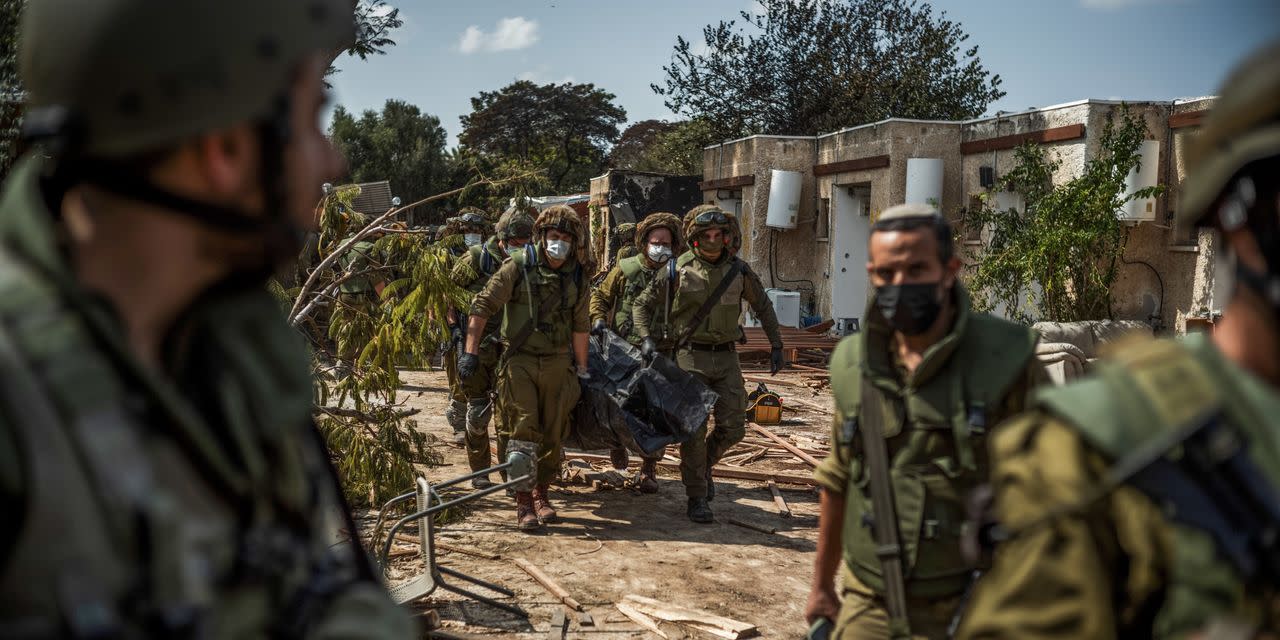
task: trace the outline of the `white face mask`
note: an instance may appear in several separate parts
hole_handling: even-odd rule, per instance
[[[648,244],[647,254],[650,260],[657,263],[663,263],[670,259],[672,255],[672,251],[671,247],[666,245]]]
[[[546,243],[546,253],[551,259],[558,260],[563,260],[567,258],[572,247],[572,243],[561,240],[548,240]]]
[[[468,246],[475,246],[481,243],[482,239],[481,234],[469,233],[464,235],[464,243]]]

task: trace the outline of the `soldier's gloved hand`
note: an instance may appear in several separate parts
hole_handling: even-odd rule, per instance
[[[652,337],[645,337],[642,343],[640,349],[642,357],[648,362],[651,362],[657,354],[657,347],[656,343]]]
[[[450,343],[459,345],[464,344],[464,333],[460,325],[455,324],[450,326]]]
[[[783,368],[784,364],[783,349],[780,347],[775,347],[771,349],[770,368],[771,375],[778,373]]]
[[[604,319],[596,319],[590,331],[590,334],[596,337],[601,337],[604,335],[606,328],[606,324]]]
[[[458,355],[457,368],[457,372],[460,379],[470,378],[476,371],[478,367],[479,361],[478,355],[464,352],[462,352]]]

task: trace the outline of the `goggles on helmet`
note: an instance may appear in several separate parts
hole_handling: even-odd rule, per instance
[[[708,210],[696,216],[693,223],[700,225],[705,225],[709,224],[722,225],[729,223],[729,218],[724,212],[716,210]]]
[[[485,222],[484,217],[480,214],[472,212],[464,213],[460,218],[460,222],[465,225],[475,225],[482,226]]]

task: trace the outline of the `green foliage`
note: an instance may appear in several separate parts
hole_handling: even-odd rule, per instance
[[[651,85],[674,113],[704,119],[713,126],[714,137],[721,140],[753,134],[818,134],[892,117],[953,120],[975,117],[1001,96],[999,75],[994,76],[980,63],[977,46],[961,48],[969,36],[943,13],[935,15],[930,5],[912,0],[758,0],[759,11],[740,11],[742,22],[726,21],[704,27],[705,53],[678,37],[672,63],[664,68],[664,83]]]
[[[347,54],[365,60],[372,55],[385,55],[386,49],[397,44],[390,36],[391,32],[403,26],[403,20],[399,18],[399,9],[393,8],[383,0],[361,0],[357,2],[353,1],[356,30],[356,42],[346,50]],[[332,63],[342,51],[332,52],[326,75],[331,75],[338,72]]]
[[[526,81],[517,81],[497,91],[484,92],[471,100],[473,112],[462,117],[461,144],[469,151],[494,157],[497,163],[514,162],[520,165],[545,168],[552,189],[559,193],[585,191],[591,178],[603,169],[607,147],[619,137],[619,127],[626,119],[626,112],[614,102],[615,96],[590,84],[571,83],[539,85]]]
[[[26,0],[0,0],[0,178],[6,175],[17,154],[21,123],[19,107],[24,94],[18,74],[17,54],[18,50],[18,38],[17,27],[21,10]]]
[[[1148,133],[1140,115],[1122,105],[1105,124],[1096,156],[1087,162],[1081,175],[1057,186],[1051,180],[1062,164],[1037,145],[1028,144],[1016,149],[1016,166],[1001,179],[1004,190],[1018,192],[1025,201],[1024,212],[995,210],[988,196],[985,206],[965,212],[964,225],[971,233],[982,233],[984,244],[969,256],[973,265],[967,279],[976,307],[985,311],[1002,304],[1013,318],[1026,323],[1038,320],[1065,322],[1111,318],[1111,287],[1116,279],[1127,233],[1118,215],[1128,201],[1160,195],[1161,185],[1125,195],[1126,176],[1139,165],[1138,146]]]
[[[446,134],[437,117],[422,113],[418,107],[395,99],[386,101],[381,113],[365,110],[358,119],[340,106],[335,109],[330,129],[330,137],[348,160],[351,181],[359,182],[389,180],[394,191],[405,202],[411,202],[446,189],[450,178],[446,155]]]
[[[632,125],[624,131],[610,153],[608,164],[613,168],[685,175],[700,174],[702,170],[704,147],[715,142],[711,127],[705,120],[695,119],[673,123],[656,120],[645,120]]]

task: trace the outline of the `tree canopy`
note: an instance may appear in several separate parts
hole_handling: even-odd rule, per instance
[[[437,117],[422,113],[418,107],[399,100],[387,100],[381,112],[366,110],[357,118],[340,106],[335,109],[329,135],[348,160],[352,182],[389,180],[394,191],[405,202],[411,202],[447,189],[451,178],[446,158],[446,133]]]
[[[611,168],[636,170],[685,175],[700,174],[702,170],[702,152],[704,147],[715,142],[711,127],[701,119],[672,122],[657,120],[644,120],[631,125],[624,131],[610,153],[607,164]]]
[[[459,142],[468,150],[530,165],[544,167],[551,187],[561,193],[586,190],[590,178],[601,173],[609,145],[619,138],[619,126],[626,121],[626,111],[614,102],[615,95],[589,84],[564,83],[540,85],[527,81],[517,81],[497,91],[482,92],[471,100],[472,113],[461,117],[462,129]]]
[[[962,119],[980,116],[991,102],[1003,96],[1000,77],[992,74],[980,62],[977,46],[962,48],[969,37],[959,25],[918,0],[759,0],[760,11],[740,11],[741,18],[704,27],[705,49],[678,37],[672,63],[664,68],[664,83],[651,85],[673,112],[714,124],[715,138],[724,139],[753,134],[813,135],[894,117],[930,119]]]

